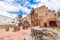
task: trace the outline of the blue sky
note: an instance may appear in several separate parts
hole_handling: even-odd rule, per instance
[[[22,14],[24,18],[27,14],[29,14],[32,8],[36,8],[42,6],[42,5],[46,5],[49,9],[58,11],[60,8],[60,0],[0,0],[0,15],[9,16],[7,17],[15,18],[18,14]]]

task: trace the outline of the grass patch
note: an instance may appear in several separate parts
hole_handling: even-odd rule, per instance
[[[58,28],[54,30],[56,30],[56,31],[60,33],[60,29]]]
[[[51,29],[56,30],[59,34],[60,32],[60,28],[55,28],[57,27],[53,28],[48,28]]]
[[[52,27],[42,27],[49,30],[53,29],[51,30],[56,30],[59,34],[60,32],[60,28]]]
[[[0,29],[6,28],[7,27],[12,28],[16,26],[14,25],[0,25]]]

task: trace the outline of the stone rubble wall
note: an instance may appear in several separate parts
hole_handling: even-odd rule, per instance
[[[57,32],[56,34],[56,32],[52,30],[42,29],[41,28],[39,29],[35,28],[37,29],[33,28],[32,27],[31,32],[30,39],[32,40],[60,40],[60,36],[59,36]],[[28,39],[26,38],[25,38],[26,40]],[[32,38],[33,39],[31,39],[31,38]]]

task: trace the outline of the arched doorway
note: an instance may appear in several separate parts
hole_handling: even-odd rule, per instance
[[[22,28],[24,29],[28,29],[26,28],[30,27],[30,25],[28,21],[26,20],[25,20]]]
[[[38,20],[34,20],[33,22],[32,20],[32,25],[35,26],[39,26],[40,25],[40,21]]]
[[[36,21],[35,24],[37,26],[41,25],[40,24],[40,21]]]
[[[44,27],[47,27],[47,23],[44,23]]]
[[[32,26],[35,26],[35,21],[32,21]]]
[[[56,21],[49,21],[49,26],[53,27],[57,27],[57,25]]]

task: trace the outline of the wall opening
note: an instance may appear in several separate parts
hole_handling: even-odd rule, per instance
[[[47,27],[47,23],[44,23],[44,26]]]
[[[57,25],[56,21],[50,21],[49,24],[49,26],[53,27],[57,27]]]
[[[35,24],[37,26],[41,25],[40,24],[40,21],[36,21]]]

